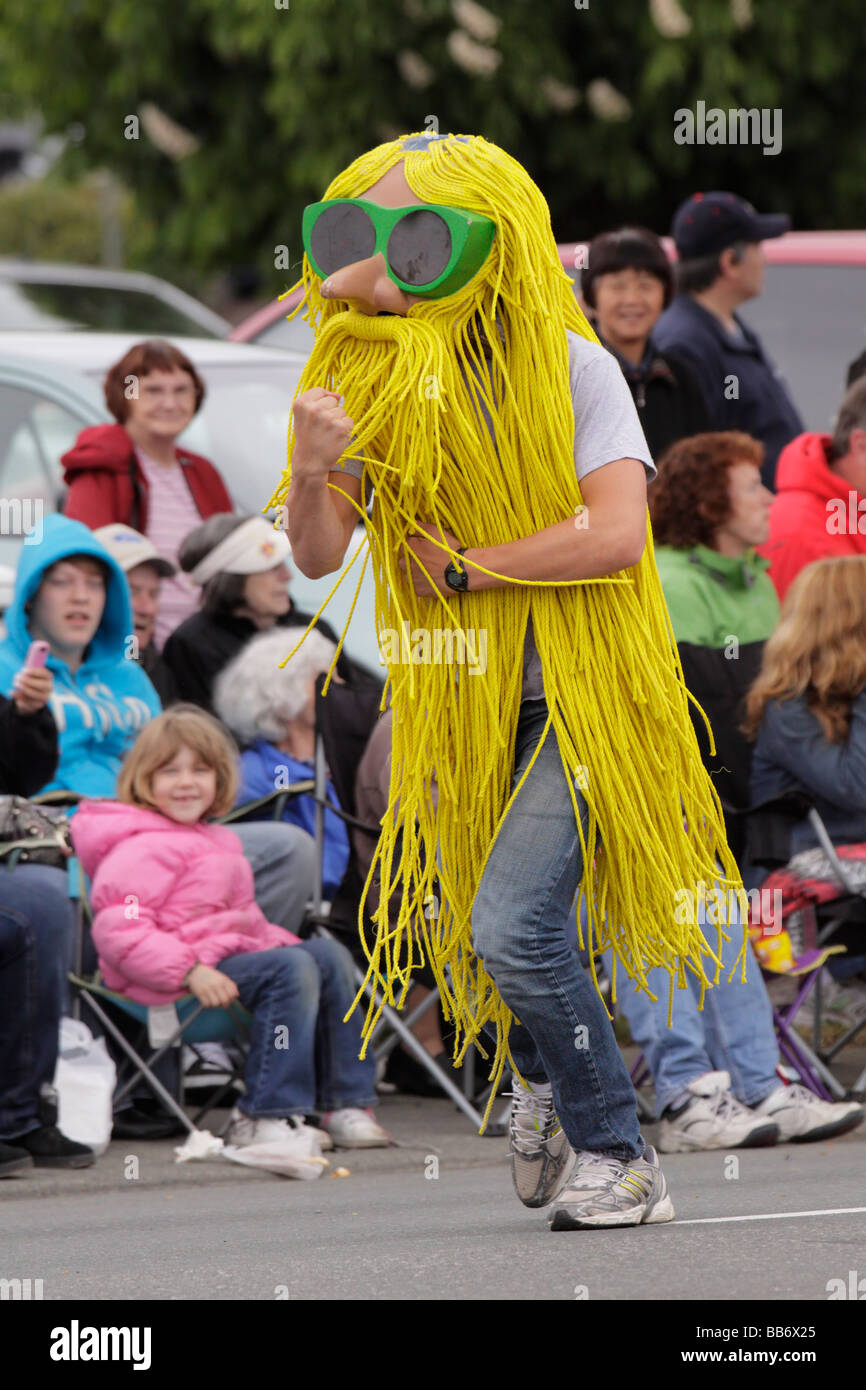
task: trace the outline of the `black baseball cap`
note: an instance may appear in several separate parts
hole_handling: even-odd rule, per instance
[[[692,259],[716,254],[740,241],[757,242],[781,236],[790,230],[791,220],[786,214],[759,214],[750,203],[732,193],[716,191],[694,194],[679,207],[673,218],[671,234],[681,259]]]

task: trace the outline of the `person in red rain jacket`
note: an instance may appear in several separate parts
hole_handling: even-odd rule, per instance
[[[866,554],[866,377],[856,381],[842,400],[833,436],[807,432],[792,439],[779,456],[776,475],[776,495],[770,513],[768,540],[757,551],[771,562],[769,573],[781,601],[796,575],[814,560]]]
[[[62,459],[68,492],[63,509],[65,516],[81,521],[94,530],[113,523],[124,523],[148,537],[161,555],[176,563],[179,546],[186,534],[215,513],[232,512],[233,503],[220,474],[208,460],[175,443],[200,408],[206,387],[188,358],[168,341],[152,340],[134,345],[108,372],[104,385],[107,406],[119,423],[86,428]],[[171,631],[198,607],[199,592],[180,571],[163,586],[154,642],[159,649]]]

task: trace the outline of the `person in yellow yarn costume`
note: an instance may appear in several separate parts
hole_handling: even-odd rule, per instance
[[[389,141],[357,158],[304,213],[304,287],[316,338],[293,408],[288,468],[269,505],[286,507],[294,561],[311,578],[339,571],[359,518],[367,530],[362,564],[373,564],[377,629],[388,671],[394,728],[390,800],[371,872],[382,876],[375,940],[364,942],[371,978],[400,1006],[419,962],[429,960],[455,1034],[455,1061],[474,1043],[489,1057],[493,1080],[512,1067],[511,1162],[517,1195],[529,1207],[547,1206],[553,1230],[672,1220],[673,1208],[657,1157],[640,1136],[632,1088],[595,980],[594,956],[607,945],[638,989],[652,968],[665,967],[674,993],[691,970],[707,988],[718,978],[724,924],[706,938],[696,915],[681,912],[683,893],[704,882],[743,891],[725,836],[721,809],[699,756],[647,523],[646,484],[655,471],[623,376],[582,315],[559,259],[544,197],[519,163],[480,136],[427,134]],[[589,973],[582,967],[578,945],[589,948]],[[371,999],[364,1037],[378,1016]]]

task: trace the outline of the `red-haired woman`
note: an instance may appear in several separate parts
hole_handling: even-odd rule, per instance
[[[780,605],[767,571],[770,563],[756,554],[755,547],[766,541],[772,495],[761,481],[762,445],[747,434],[731,431],[697,434],[674,443],[659,462],[659,475],[648,497],[656,561],[677,642],[721,649],[734,635],[740,644],[765,640],[776,626]]]
[[[68,491],[63,513],[95,529],[111,523],[123,523],[148,536],[160,554],[175,562],[181,541],[194,528],[214,513],[231,512],[234,506],[220,474],[208,460],[176,445],[177,437],[186,429],[202,404],[206,387],[188,358],[174,346],[160,339],[135,344],[108,372],[104,385],[107,406],[119,423],[84,429],[72,449],[62,457]],[[199,592],[182,571],[163,584],[154,642],[160,649],[170,632],[198,607]]]

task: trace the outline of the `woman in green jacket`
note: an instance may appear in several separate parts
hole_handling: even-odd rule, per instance
[[[719,432],[690,436],[673,445],[659,461],[659,476],[650,492],[649,505],[656,548],[656,561],[677,642],[719,648],[765,640],[775,628],[780,610],[777,594],[767,572],[770,564],[756,553],[756,547],[766,541],[772,494],[761,482],[762,447],[754,438],[740,432]]]

